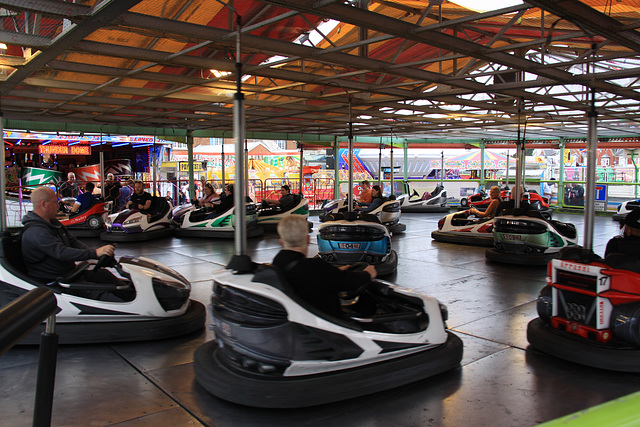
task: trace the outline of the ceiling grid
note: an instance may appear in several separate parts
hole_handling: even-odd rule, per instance
[[[533,0],[492,11],[472,11],[447,0],[342,0],[315,2],[300,0],[245,0],[241,2],[201,0],[77,0],[0,0],[0,40],[7,48],[0,50],[0,107],[5,120],[32,124],[32,128],[53,124],[96,129],[131,126],[155,133],[162,129],[192,130],[203,134],[232,134],[235,81],[236,14],[241,15],[241,43],[247,134],[298,135],[312,139],[346,136],[351,104],[355,135],[367,137],[389,136],[417,140],[507,139],[516,137],[519,112],[526,118],[528,138],[586,138],[592,89],[599,120],[598,134],[604,137],[639,137],[640,128],[640,0]]]

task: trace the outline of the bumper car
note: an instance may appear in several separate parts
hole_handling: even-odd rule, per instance
[[[377,208],[366,214],[376,216],[381,223],[386,226],[391,233],[396,233],[403,232],[407,229],[405,224],[400,223],[401,206],[406,199],[407,195],[403,195],[398,199],[388,200],[383,203]],[[322,208],[323,212],[320,216],[320,222],[331,221],[335,219],[335,214],[345,214],[347,211],[347,199],[340,199],[331,201],[325,203]]]
[[[376,281],[360,292],[375,300],[377,308],[375,314],[366,314],[351,310],[339,318],[325,314],[296,295],[279,270],[272,266],[259,265],[254,273],[234,274],[229,270],[214,273],[214,291],[212,307],[216,340],[203,345],[195,352],[194,367],[196,382],[215,396],[242,405],[270,408],[286,408],[305,407],[335,402],[385,390],[420,380],[459,367],[462,354],[462,342],[456,335],[448,331],[445,324],[447,317],[446,308],[435,299],[382,281]]]
[[[68,213],[57,218],[61,223],[65,225],[72,234],[77,237],[98,237],[104,229],[104,225],[108,214],[111,210],[112,202],[98,202],[86,211],[79,213]]]
[[[477,204],[482,201],[488,199],[488,194],[484,190],[480,190],[479,192],[460,199],[460,206],[464,209],[469,208],[471,204]],[[481,209],[480,207],[476,206],[477,209]],[[503,197],[502,192],[501,193],[501,197]],[[487,202],[487,204],[491,202]]]
[[[213,208],[183,209],[179,209],[183,206],[174,209],[175,213],[171,219],[176,227],[173,234],[178,237],[200,237],[223,238],[234,238],[235,206],[225,212],[217,214]],[[256,208],[255,204],[246,204],[246,223],[247,237],[255,237],[260,236],[264,233],[263,229],[257,226],[258,222]]]
[[[151,206],[149,210],[150,214],[144,214],[137,210],[127,209],[121,212],[114,214],[108,216],[105,222],[106,230],[99,235],[101,239],[107,241],[123,242],[130,241],[144,241],[164,237],[171,236],[173,232],[171,220],[172,204],[163,197],[153,197]]]
[[[435,212],[449,212],[450,208],[447,204],[447,193],[443,186],[438,185],[431,194],[426,193],[421,197],[414,188],[412,195],[402,199],[401,208],[402,212],[418,212],[422,213]]]
[[[301,215],[308,219],[309,213],[308,200],[295,193],[296,204],[294,207],[288,210],[284,211],[278,208],[270,208],[264,201],[262,206],[259,207],[257,212],[258,218],[258,225],[273,229],[285,216],[294,215]],[[314,225],[311,222],[308,222],[310,231]]]
[[[604,259],[585,249],[571,248],[563,251],[559,259],[552,260],[548,267],[549,271],[548,284],[541,291],[537,301],[538,317],[528,324],[527,337],[532,348],[571,362],[608,370],[628,372],[640,372],[640,335],[637,328],[640,323],[640,271],[638,267],[638,258],[615,253]]]
[[[336,214],[333,221],[327,221],[319,226],[317,235],[318,251],[318,256],[332,264],[345,265],[364,262],[375,265],[378,275],[390,274],[396,270],[398,261],[397,254],[391,247],[391,239],[388,229],[380,223],[376,216],[368,215],[358,217],[354,214]]]
[[[617,207],[617,212],[612,216],[612,220],[622,222],[628,213],[633,210],[640,207],[640,199],[635,199],[633,200],[629,200],[622,203]]]
[[[557,257],[561,249],[578,245],[577,228],[572,224],[544,218],[540,211],[529,211],[523,214],[502,215],[495,219],[493,228],[494,248],[488,249],[485,254],[487,260],[501,263],[535,265],[547,265],[553,258]]]
[[[435,240],[441,242],[481,246],[493,246],[494,242],[493,235],[493,229],[495,218],[488,219],[484,218],[469,217],[466,212],[456,212],[445,216],[438,221],[438,230],[431,232],[431,237]]]
[[[196,331],[204,326],[206,312],[203,305],[189,299],[191,284],[177,272],[162,264],[146,258],[121,257],[117,263],[114,258],[104,257],[97,261],[82,262],[69,274],[49,284],[42,283],[28,276],[23,262],[19,236],[4,235],[0,239],[0,307],[37,287],[45,286],[53,291],[57,299],[56,329],[61,344],[79,344],[152,340],[173,337]],[[104,268],[109,268],[114,278],[113,283],[99,283],[89,282],[84,278]],[[122,301],[112,302],[87,297],[87,292],[112,293],[119,296]],[[26,344],[38,344],[45,325],[31,332],[21,343]]]
[[[549,200],[532,191],[527,191],[522,194],[521,200],[523,203],[527,203],[531,210],[540,211],[550,218],[552,213],[552,210],[549,205]],[[481,200],[471,201],[469,205],[476,208],[477,210],[484,211],[489,205],[492,200],[488,197]],[[507,201],[511,199],[511,190],[501,190],[501,199]]]

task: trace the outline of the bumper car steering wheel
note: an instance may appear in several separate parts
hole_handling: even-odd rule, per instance
[[[354,299],[358,297],[364,293],[370,286],[372,283],[371,279],[364,284],[357,288],[356,289],[342,292],[340,292],[340,298],[348,300]],[[361,272],[370,265],[365,262],[358,262],[349,266],[348,271],[352,271]]]

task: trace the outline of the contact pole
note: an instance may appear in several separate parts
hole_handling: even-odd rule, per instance
[[[247,241],[245,219],[246,218],[245,199],[246,190],[244,181],[245,161],[245,156],[243,151],[245,126],[244,109],[244,97],[241,86],[242,73],[241,50],[241,17],[237,16],[236,62],[236,84],[237,88],[234,98],[234,117],[235,153],[235,165],[236,163],[235,175],[234,202],[236,207],[235,212],[235,256],[243,256],[246,252],[246,243]]]
[[[592,250],[593,246],[593,233],[595,210],[595,192],[596,170],[598,138],[597,129],[597,113],[595,107],[595,88],[591,89],[592,98],[591,109],[588,113],[588,124],[587,171],[585,203],[584,207],[585,211],[584,234],[583,247],[588,250]]]
[[[517,132],[516,155],[516,166],[515,189],[515,193],[512,189],[512,196],[514,199],[514,207],[519,209],[522,195],[521,196],[522,175],[519,171],[524,168],[522,161],[522,155],[521,126],[521,110],[519,107],[518,112],[518,127]]]
[[[300,145],[300,154],[299,175],[299,182],[300,194],[303,198],[304,197],[303,190],[303,146],[301,142]]]
[[[3,208],[0,217],[0,231],[4,232],[7,230],[6,205],[6,181],[6,173],[4,170],[0,176],[0,204]],[[5,155],[4,128],[4,119],[3,114],[0,110],[0,148],[3,152],[3,156]]]
[[[382,182],[382,152],[384,145],[381,137],[381,142],[379,148],[379,157],[378,176],[378,181],[377,185],[380,186],[381,186]]]
[[[353,211],[353,127],[351,105],[352,100],[350,95],[349,98],[349,118],[348,141],[348,161],[349,165],[348,172],[348,191],[347,195],[348,211],[351,212]]]
[[[390,146],[391,144],[390,159],[390,196],[394,194],[394,187],[393,189],[394,183],[394,155],[393,136],[393,132],[391,128]]]
[[[222,180],[222,189],[224,192],[225,184],[225,162],[224,143],[224,136],[222,141],[221,156],[221,160]]]

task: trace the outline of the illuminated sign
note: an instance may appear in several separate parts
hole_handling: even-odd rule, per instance
[[[64,145],[40,145],[38,148],[39,154],[71,155],[91,155],[91,147],[88,145],[74,145],[70,146]]]

